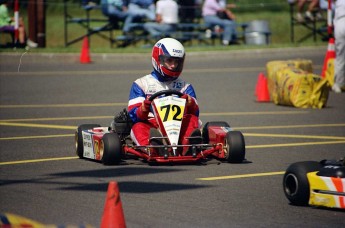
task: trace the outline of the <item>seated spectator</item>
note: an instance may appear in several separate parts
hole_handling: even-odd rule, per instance
[[[0,31],[10,33],[14,36],[15,32],[15,23],[14,18],[9,16],[7,4],[8,4],[8,0],[0,0]],[[27,39],[23,20],[20,16],[18,24],[18,44],[13,44],[19,47],[26,47],[26,45],[30,47],[34,48],[38,46],[38,44],[28,39]]]
[[[123,31],[125,34],[130,32],[133,26],[132,23],[139,19],[142,20],[154,21],[155,19],[155,5],[153,0],[129,0],[128,10],[128,14],[125,20]]]
[[[165,35],[176,30],[176,25],[178,22],[178,7],[177,3],[173,0],[159,0],[156,4],[156,22],[148,22],[144,24],[144,28],[148,33],[149,31],[150,36],[156,38],[160,38]]]
[[[229,9],[228,11],[219,12],[218,15],[220,17],[223,19],[235,20],[233,19],[235,19],[235,15],[231,12],[231,9],[236,8],[236,5],[234,4],[227,4],[227,1],[225,0],[219,0],[220,5],[222,8]]]
[[[223,28],[222,44],[225,45],[234,44],[238,44],[237,39],[237,33],[236,28],[235,15],[229,10],[223,7],[222,8],[222,3],[218,0],[205,0],[204,4],[202,8],[202,15],[205,23],[208,27],[212,28],[216,26],[219,26],[222,30]],[[217,14],[222,14],[222,13],[226,14],[227,18],[228,19],[223,19]]]
[[[127,0],[101,0],[101,5],[102,11],[105,16],[109,17],[110,21],[114,24],[118,25],[119,20],[120,21],[124,22],[128,14],[128,4]]]
[[[179,12],[179,17],[181,22],[184,23],[193,23],[195,20],[197,16],[198,5],[196,0],[178,0]]]
[[[312,12],[317,9],[319,8],[319,0],[297,0],[297,13],[296,18],[298,22],[305,22],[305,20],[313,21],[315,20],[314,16]],[[316,17],[318,19],[322,19],[322,16],[320,12],[317,12]],[[303,17],[303,12],[306,4],[309,2],[309,4],[306,11],[305,12]]]
[[[328,9],[328,0],[319,0],[319,7],[321,11],[327,11]],[[330,8],[333,12],[334,14],[335,6],[335,2],[337,1],[331,0],[330,5],[331,3]]]

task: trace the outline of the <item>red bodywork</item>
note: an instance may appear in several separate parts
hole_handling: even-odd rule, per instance
[[[169,151],[169,156],[164,157],[153,152],[153,148],[158,147],[149,145],[147,146],[139,146],[123,144],[122,146],[124,155],[130,154],[148,161],[148,162],[167,163],[187,163],[196,162],[204,159],[211,155],[220,159],[225,158],[224,144],[226,133],[227,135],[228,130],[223,127],[216,126],[212,126],[208,128],[209,141],[207,144],[185,145],[179,145],[176,147],[192,147],[194,146],[202,150],[194,156],[190,155],[172,155],[172,146],[168,145],[164,147]],[[101,160],[101,141],[104,134],[109,133],[101,128],[95,128],[91,130],[92,134],[93,146],[95,156],[95,160]]]
[[[149,162],[168,163],[181,163],[196,162],[200,160],[204,159],[211,155],[221,159],[225,158],[224,143],[225,137],[228,131],[223,127],[213,126],[208,128],[209,139],[209,143],[205,144],[201,144],[195,145],[200,147],[202,149],[200,153],[196,154],[196,156],[187,155],[167,156],[169,157],[160,156],[156,154],[152,153],[146,153],[141,150],[136,149],[136,147],[125,145],[123,146],[124,154],[129,153],[146,160]],[[152,146],[147,146],[147,149],[154,147]],[[194,145],[182,145],[191,147]],[[172,148],[169,146],[166,147]]]

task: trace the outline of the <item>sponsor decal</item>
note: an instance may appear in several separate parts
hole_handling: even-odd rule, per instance
[[[182,50],[173,49],[173,52],[178,53],[182,53]]]
[[[315,203],[323,205],[328,205],[330,200],[324,197],[319,197],[317,194],[315,197]]]
[[[83,138],[83,144],[84,150],[83,157],[94,159],[93,146],[93,141],[91,133],[87,132],[82,131],[84,132],[82,132]]]
[[[221,128],[224,132],[228,132],[232,130],[230,127],[221,127]]]
[[[157,92],[157,89],[155,85],[149,85],[147,89],[147,94],[153,94]]]
[[[184,83],[180,82],[174,82],[173,84],[173,88],[180,89],[182,88]]]

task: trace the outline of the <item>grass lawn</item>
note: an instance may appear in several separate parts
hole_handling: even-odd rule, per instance
[[[193,45],[186,45],[186,48],[193,51],[208,50],[219,50],[257,48],[288,47],[327,45],[327,42],[321,41],[320,36],[315,43],[311,37],[302,43],[291,43],[290,38],[290,17],[289,8],[287,2],[282,0],[279,1],[275,0],[256,1],[250,0],[242,0],[237,2],[238,8],[232,10],[236,13],[238,23],[242,23],[249,22],[253,20],[264,20],[268,21],[271,30],[270,45],[264,46],[258,46],[240,45],[225,47],[218,45],[213,46],[197,45],[197,42],[193,42]],[[64,20],[63,1],[53,2],[48,0],[48,4],[46,16],[46,48],[39,48],[31,51],[38,52],[80,52],[82,41],[78,42],[67,47],[64,46]],[[115,43],[113,48],[110,48],[110,43],[96,35],[91,35],[91,47],[92,53],[148,52],[151,48],[143,48],[140,43],[135,46],[131,46],[124,48],[116,48]],[[84,34],[86,29],[75,23],[68,25],[69,40]],[[70,2],[68,5],[68,12],[75,17],[85,17],[85,12],[81,8],[79,3]],[[295,40],[299,39],[310,31],[302,26],[295,26]],[[99,10],[92,11],[92,17],[101,18],[105,18]],[[120,30],[114,31],[114,36],[122,34]],[[20,12],[22,17],[26,19],[26,12]],[[5,37],[1,37],[0,41],[3,43]],[[93,23],[92,26],[97,26],[101,24]],[[9,49],[3,49],[2,51],[8,51]],[[266,2],[264,4],[259,2]],[[109,32],[104,33],[108,35]],[[323,16],[326,18],[326,14]]]

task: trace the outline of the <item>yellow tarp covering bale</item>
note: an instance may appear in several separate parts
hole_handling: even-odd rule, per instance
[[[329,85],[327,80],[322,78],[322,77],[297,68],[284,68],[277,71],[273,80],[275,85],[275,89],[273,92],[273,100],[275,104],[293,106],[300,108],[320,108],[325,107],[328,99],[329,89]]]
[[[281,60],[271,61],[266,64],[267,78],[268,84],[268,88],[271,99],[274,100],[272,92],[275,91],[275,84],[273,80],[277,72],[278,71],[285,68],[290,67],[301,69],[310,73],[313,73],[312,62],[311,60],[303,59],[297,59],[293,60],[287,60],[283,61]]]
[[[335,67],[334,63],[335,59],[334,58],[330,58],[327,62],[327,65],[325,73],[325,77],[328,81],[331,87],[332,85],[333,87],[334,81],[335,70],[334,67]]]

